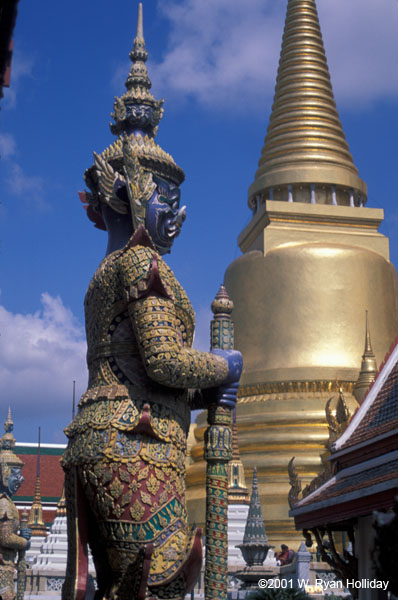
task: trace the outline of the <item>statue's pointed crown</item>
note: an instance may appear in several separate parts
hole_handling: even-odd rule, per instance
[[[124,95],[115,98],[113,118],[115,123],[110,125],[112,133],[118,135],[123,132],[128,133],[134,130],[140,130],[151,137],[156,135],[158,125],[164,113],[162,106],[165,100],[155,100],[150,91],[152,85],[147,72],[146,63],[148,55],[145,45],[143,30],[143,12],[142,3],[139,3],[138,8],[137,28],[132,50],[129,55],[132,65],[125,84],[127,91]]]
[[[158,129],[158,125],[163,115],[163,99],[157,101],[150,92],[151,85],[146,66],[148,55],[145,45],[143,30],[143,12],[142,3],[139,3],[136,35],[133,44],[133,48],[129,55],[132,63],[125,85],[127,90],[125,94],[115,98],[114,111],[111,115],[114,121],[110,126],[112,133],[119,137],[99,155],[95,155],[95,164],[85,171],[85,181],[91,192],[79,194],[89,217],[99,229],[106,229],[98,210],[100,201],[108,203],[108,197],[100,180],[105,171],[109,173],[109,181],[105,181],[107,189],[111,194],[115,176],[120,175],[122,179],[125,174],[126,147],[131,161],[138,160],[137,168],[160,177],[170,180],[177,185],[181,184],[185,177],[183,170],[177,165],[171,155],[164,151],[154,140]],[[125,208],[112,204],[113,209],[121,213],[125,212]],[[146,200],[141,198],[141,203],[145,204]]]
[[[14,452],[13,450],[15,446],[15,439],[13,433],[14,425],[11,414],[11,408],[9,407],[6,421],[4,423],[4,433],[0,441],[0,473],[3,485],[6,487],[12,467],[22,467],[24,463],[19,458]]]
[[[272,190],[307,184],[337,186],[349,190],[363,203],[366,199],[366,185],[359,177],[347,144],[335,103],[315,0],[288,0],[285,24],[273,105],[268,129],[254,181],[249,189],[249,205],[253,206],[256,195],[267,194]]]

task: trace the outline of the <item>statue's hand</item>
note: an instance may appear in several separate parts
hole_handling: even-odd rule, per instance
[[[217,391],[217,404],[229,408],[234,408],[236,404],[237,398],[237,394],[239,387],[239,382],[234,382],[224,386],[220,386]]]
[[[32,535],[32,532],[30,528],[24,528],[26,527],[20,529],[20,536],[29,541]]]
[[[226,379],[223,383],[223,385],[230,384],[238,383],[239,381],[243,366],[243,362],[241,353],[237,350],[231,350],[213,349],[210,353],[218,355],[222,357],[227,361],[228,365],[228,374]]]

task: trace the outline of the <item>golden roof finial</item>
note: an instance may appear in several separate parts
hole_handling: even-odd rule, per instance
[[[375,379],[377,371],[377,364],[375,355],[372,348],[370,334],[370,330],[368,322],[368,312],[366,309],[366,321],[365,344],[364,353],[362,356],[361,369],[353,392],[356,399],[359,403],[361,403],[370,385]]]
[[[364,356],[368,356],[374,358],[375,358],[375,356],[372,349],[370,336],[370,332],[368,322],[368,310],[366,310],[366,324],[365,345],[365,349]]]
[[[40,426],[38,432],[38,441],[37,464],[35,491],[33,502],[29,513],[28,526],[32,531],[32,537],[40,537],[47,536],[47,531],[43,520],[41,496],[40,475]]]
[[[62,517],[66,516],[66,507],[65,488],[65,484],[62,489],[62,492],[61,497],[57,505],[56,517]]]
[[[272,199],[275,188],[283,191],[276,199],[288,199],[288,191],[295,201],[315,202],[316,186],[330,186],[327,197],[321,203],[341,204],[365,203],[366,185],[359,177],[347,144],[336,107],[320,28],[315,0],[289,0],[288,4],[273,106],[269,126],[254,182],[249,189],[249,204],[253,205],[253,200],[259,193],[265,193],[266,199]]]

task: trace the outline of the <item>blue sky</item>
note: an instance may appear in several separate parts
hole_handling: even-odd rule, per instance
[[[12,405],[17,440],[35,441],[39,424],[44,442],[63,442],[62,429],[70,420],[73,378],[78,396],[85,391],[86,382],[83,302],[86,286],[105,252],[105,234],[94,229],[81,208],[77,191],[84,189],[83,172],[92,162],[92,150],[100,152],[114,139],[108,128],[114,96],[123,92],[135,30],[137,3],[131,0],[62,3],[46,0],[37,3],[21,0],[14,38],[15,48],[11,85],[0,105],[0,399],[5,419],[8,402]],[[253,180],[270,114],[287,0],[245,0],[239,3],[228,0],[144,0],[144,32],[150,57],[148,67],[155,97],[165,97],[165,112],[156,141],[185,169],[186,181],[182,187],[182,200],[188,206],[187,221],[168,261],[187,291],[198,315],[197,347],[208,345],[209,307],[229,263],[240,254],[236,237],[250,220],[246,191]],[[398,264],[397,197],[398,4],[397,0],[317,0],[318,8],[337,104],[354,160],[369,189],[368,206],[385,208],[385,220],[381,231],[391,238],[391,261]]]

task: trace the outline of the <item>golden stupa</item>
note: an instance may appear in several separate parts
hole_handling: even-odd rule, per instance
[[[349,150],[335,104],[318,18],[315,0],[289,0],[288,5],[272,114],[255,178],[249,189],[249,207],[254,211],[251,221],[238,238],[242,254],[226,270],[225,285],[234,303],[235,345],[243,353],[244,365],[237,413],[240,451],[247,477],[257,466],[262,507],[270,544],[277,546],[286,543],[296,549],[302,539],[288,515],[289,461],[294,455],[297,469],[304,485],[314,478],[321,468],[321,455],[328,437],[324,406],[332,395],[337,403],[340,387],[352,412],[358,405],[353,393],[361,370],[362,378],[355,394],[359,400],[363,397],[367,371],[375,371],[398,332],[398,301],[396,272],[389,260],[389,241],[377,231],[383,219],[383,210],[366,207],[366,184],[360,179]],[[206,413],[198,416],[187,482],[190,517],[199,524],[204,522],[204,486],[203,435],[206,424]],[[372,332],[372,348],[367,334],[364,350],[365,316],[366,310]]]

